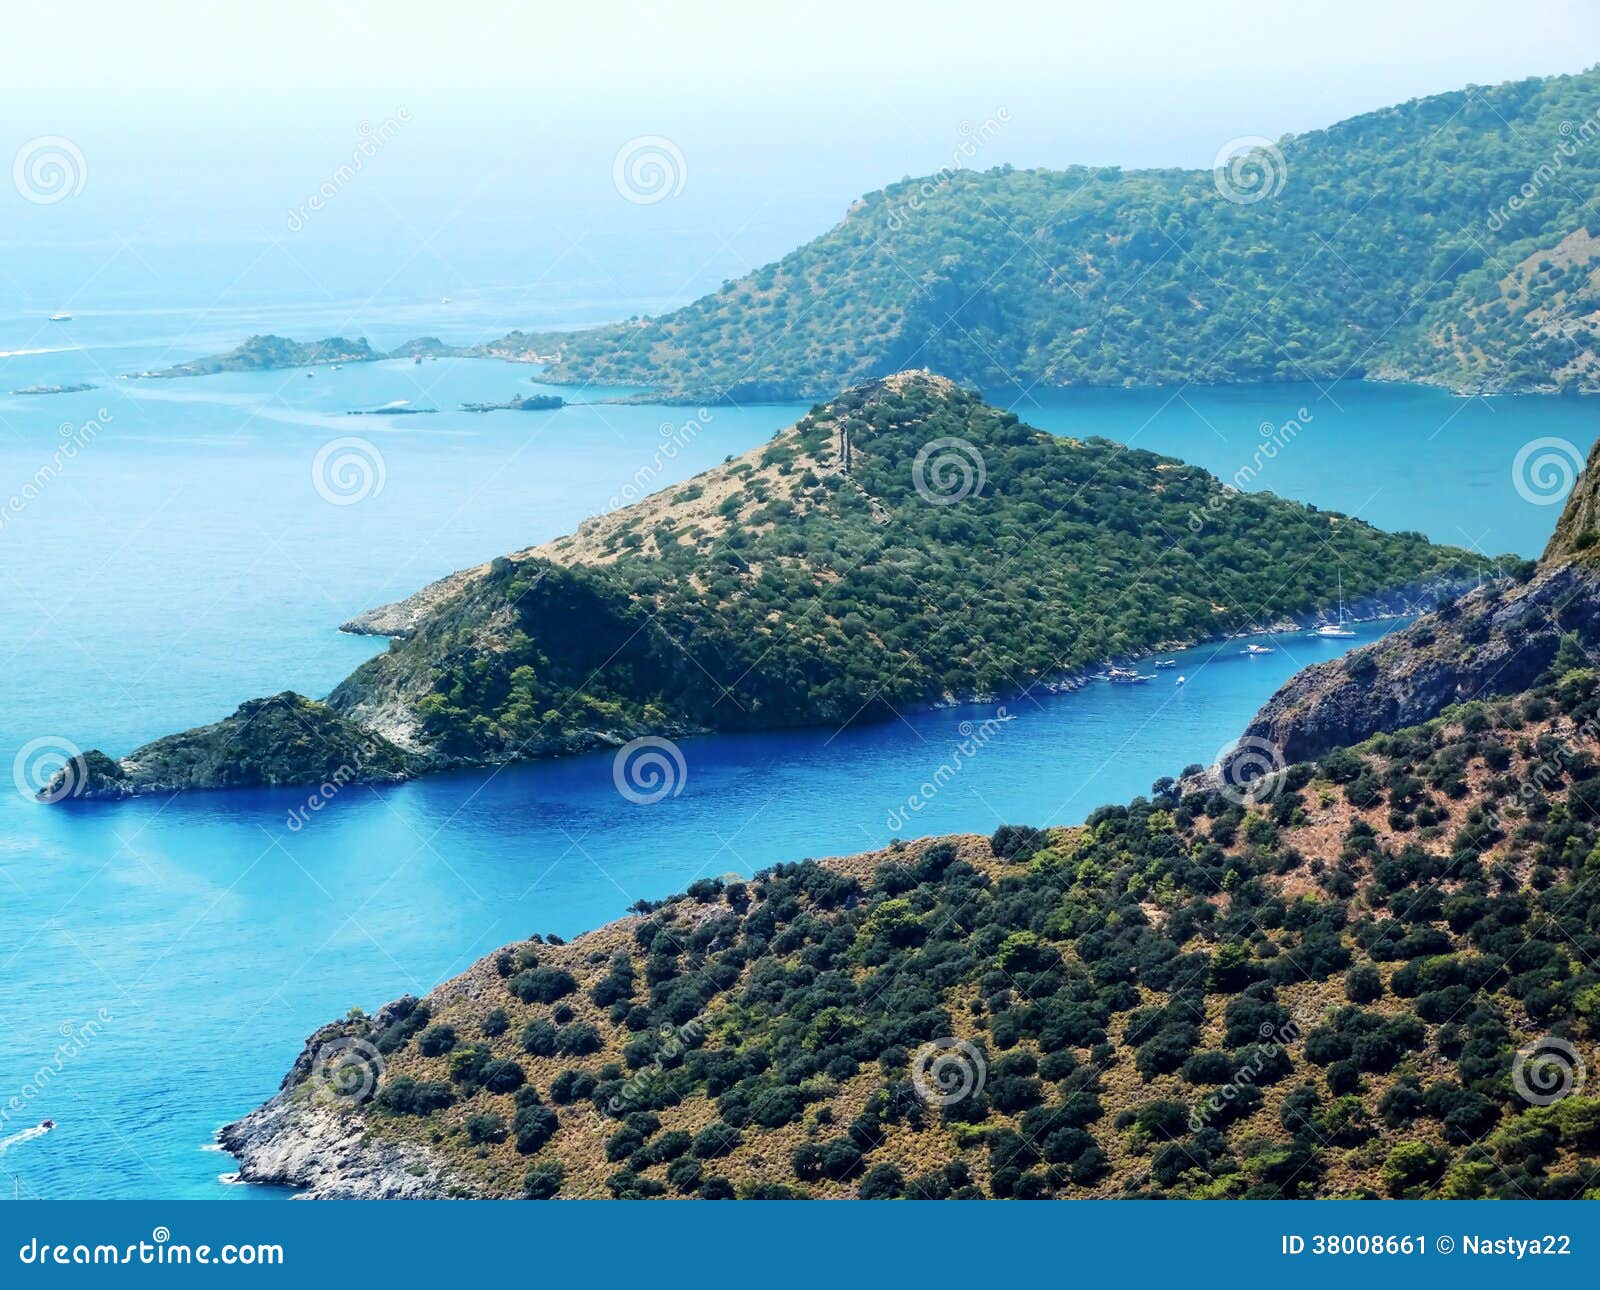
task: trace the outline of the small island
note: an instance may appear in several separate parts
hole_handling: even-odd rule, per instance
[[[345,415],[350,416],[387,416],[410,415],[427,415],[436,413],[437,409],[429,407],[421,408],[401,404],[372,409],[348,410]]]
[[[11,394],[22,396],[38,396],[77,393],[94,390],[97,386],[87,383],[58,385],[39,385],[29,386],[13,390]]]
[[[313,342],[299,342],[273,335],[257,335],[249,338],[235,349],[222,354],[196,359],[167,368],[133,374],[134,379],[172,379],[232,372],[262,371],[287,368],[376,361],[385,357],[382,352],[374,350],[364,338],[352,340],[342,337],[332,337]]]
[[[554,395],[522,395],[503,402],[475,403],[464,403],[460,405],[461,410],[472,413],[485,413],[501,410],[524,411],[545,411],[558,409],[566,405],[563,397]]]

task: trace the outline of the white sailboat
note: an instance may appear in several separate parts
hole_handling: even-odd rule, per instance
[[[1332,638],[1354,638],[1357,634],[1345,625],[1342,595],[1342,569],[1339,575],[1338,597],[1339,601],[1338,618],[1336,624],[1322,623],[1308,634],[1313,637],[1327,639]]]

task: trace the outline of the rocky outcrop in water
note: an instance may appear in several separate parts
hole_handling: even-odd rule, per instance
[[[94,749],[70,760],[38,794],[43,801],[124,797],[181,790],[292,784],[330,784],[337,787],[358,783],[388,783],[406,780],[420,768],[415,758],[382,737],[348,720],[320,703],[291,692],[247,702],[224,720],[150,742],[118,760]]]

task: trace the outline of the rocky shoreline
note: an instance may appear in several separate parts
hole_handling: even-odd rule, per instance
[[[295,1188],[301,1199],[436,1199],[470,1194],[445,1165],[419,1144],[374,1139],[362,1108],[375,1089],[382,1058],[366,1039],[415,1009],[418,1000],[408,996],[384,1006],[373,1018],[348,1019],[321,1027],[309,1037],[276,1095],[247,1115],[219,1129],[216,1142],[239,1162],[239,1182]],[[346,1052],[357,1062],[372,1061],[354,1089],[331,1088],[327,1067]]]

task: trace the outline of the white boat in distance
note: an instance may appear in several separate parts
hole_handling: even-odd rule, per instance
[[[1147,683],[1154,678],[1149,675],[1142,675],[1133,670],[1111,667],[1106,674],[1106,678],[1110,683],[1126,685]]]
[[[1258,656],[1271,654],[1275,652],[1275,648],[1252,643],[1247,645],[1240,653],[1249,656]]]
[[[1354,638],[1357,634],[1346,626],[1342,598],[1342,570],[1339,576],[1339,587],[1338,594],[1339,602],[1338,617],[1336,623],[1322,623],[1308,634],[1312,637],[1323,638]]]

